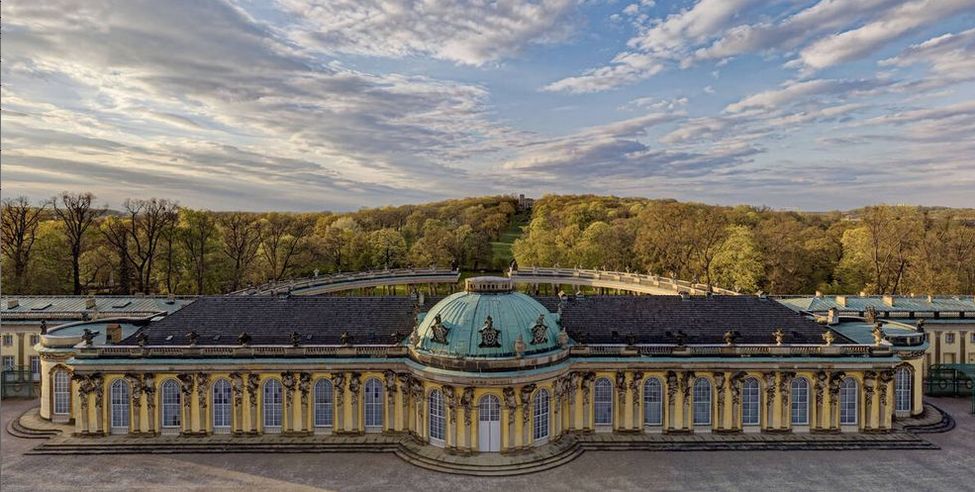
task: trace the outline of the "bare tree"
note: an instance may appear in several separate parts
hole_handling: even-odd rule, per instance
[[[261,223],[261,249],[267,262],[271,279],[278,280],[284,278],[298,249],[313,228],[314,222],[306,217],[288,214],[270,213]]]
[[[235,212],[230,214],[222,216],[219,221],[223,229],[223,253],[232,261],[232,278],[231,291],[235,291],[240,288],[244,274],[256,256],[260,242],[260,232],[258,224],[253,215],[239,212]]]
[[[208,264],[207,260],[212,248],[211,243],[217,232],[216,222],[209,210],[196,211],[184,210],[185,226],[179,230],[179,239],[186,251],[192,265],[194,280],[196,284],[196,293],[200,295],[204,294],[206,269]]]
[[[171,200],[151,198],[147,200],[134,200],[128,199],[122,204],[127,214],[125,218],[112,218],[106,222],[106,226],[103,231],[107,240],[123,254],[135,269],[138,276],[139,290],[147,294],[152,290],[152,281],[153,264],[157,254],[157,247],[160,240],[169,228],[173,227],[178,217],[178,204]]]
[[[85,234],[95,219],[101,215],[105,210],[91,208],[95,196],[91,193],[81,193],[73,194],[66,191],[52,199],[54,213],[63,223],[72,258],[73,292],[76,296],[81,294],[80,267],[80,258],[84,248],[84,240]]]
[[[23,289],[25,277],[32,248],[36,239],[37,230],[46,204],[42,202],[36,206],[32,206],[28,198],[22,196],[17,198],[2,200],[2,220],[0,244],[3,253],[13,263],[15,290]]]

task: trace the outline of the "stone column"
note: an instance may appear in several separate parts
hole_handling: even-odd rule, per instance
[[[828,424],[825,419],[824,415],[827,413],[825,406],[824,398],[827,388],[827,374],[823,371],[819,371],[816,376],[815,387],[815,394],[816,428],[822,430]]]
[[[677,407],[676,402],[677,393],[679,388],[678,378],[676,372],[672,371],[668,371],[666,379],[667,414],[665,416],[665,421],[666,429],[671,431],[676,430],[677,426],[676,411]]]
[[[576,417],[576,403],[581,377],[578,372],[572,372],[567,383],[568,386],[567,391],[568,395],[567,395],[569,410],[568,414],[569,426],[569,430],[572,431],[577,430]]]
[[[588,372],[583,375],[581,382],[581,389],[583,397],[583,431],[589,430],[593,430],[593,419],[591,410],[592,386],[595,379],[595,372]]]
[[[889,392],[891,388],[891,383],[894,378],[894,372],[891,370],[884,370],[879,375],[879,409],[880,421],[878,427],[879,430],[886,430],[888,429],[886,421],[888,416],[888,404],[890,397]]]
[[[466,387],[463,391],[460,401],[461,406],[464,411],[464,433],[465,437],[464,442],[464,447],[468,451],[473,451],[472,438],[472,422],[474,401],[474,394],[475,388],[471,387]]]
[[[283,398],[282,414],[283,418],[282,427],[285,433],[294,433],[294,398],[297,382],[292,372],[282,372],[281,375]]]
[[[364,425],[360,421],[360,414],[359,405],[361,394],[361,383],[360,374],[354,371],[349,378],[349,388],[352,417],[352,430],[355,432],[359,432],[364,430]]]
[[[785,372],[780,373],[779,386],[779,393],[781,405],[781,429],[786,430],[791,429],[791,409],[790,405],[791,389],[791,384],[797,374],[794,372]]]
[[[766,399],[765,397],[765,429],[772,429],[774,424],[774,418],[773,411],[777,386],[776,381],[776,374],[773,372],[768,372],[764,374]]]
[[[863,425],[864,430],[869,430],[874,428],[872,416],[872,408],[873,398],[876,391],[876,372],[871,371],[867,371],[864,375],[863,385],[864,389],[864,402]]]
[[[125,377],[131,388],[131,397],[132,417],[130,423],[130,434],[137,434],[141,433],[141,414],[143,387],[142,378],[137,374],[126,374]]]
[[[444,434],[446,447],[456,449],[457,447],[457,430],[456,419],[457,397],[454,387],[450,385],[441,386],[445,402],[445,409],[447,413],[445,417],[446,427]]]
[[[429,438],[425,430],[426,424],[424,417],[424,405],[426,401],[424,386],[420,381],[414,379],[412,382],[412,393],[416,414],[415,426],[417,435],[418,437],[427,442]]]
[[[742,371],[738,371],[730,378],[730,388],[732,395],[732,420],[730,429],[736,431],[742,430],[741,417],[741,392],[743,379],[748,375]]]
[[[829,385],[830,413],[831,428],[835,430],[840,430],[841,426],[838,408],[839,398],[838,399],[841,381],[845,374],[841,372],[837,372],[830,375]]]
[[[244,390],[244,384],[242,375],[238,372],[232,372],[230,376],[232,392],[232,405],[233,409],[232,416],[232,433],[237,434],[242,433],[244,425],[243,418],[243,412],[244,406],[243,402]]]
[[[626,399],[627,389],[626,374],[622,371],[617,371],[615,378],[615,390],[617,403],[613,407],[614,412],[613,425],[613,430],[625,430],[627,426],[625,417],[625,413],[627,404]]]
[[[693,425],[692,410],[692,390],[694,374],[692,371],[684,371],[681,376],[680,383],[680,387],[682,395],[683,411],[683,430],[687,431],[691,429]]]
[[[196,376],[196,386],[198,402],[199,426],[198,433],[207,434],[207,426],[210,421],[208,401],[209,391],[209,382],[210,378],[209,374],[199,372]]]
[[[716,414],[717,422],[716,429],[726,429],[724,420],[725,412],[725,400],[726,380],[724,372],[714,372],[712,375],[714,380],[714,384],[716,395],[716,401],[717,409]]]
[[[344,373],[335,373],[333,376],[333,386],[335,402],[336,424],[335,430],[340,433],[345,431],[345,408],[344,404],[345,396],[345,377]]]
[[[299,426],[301,431],[309,433],[313,433],[314,427],[311,421],[311,414],[309,400],[309,396],[311,392],[311,374],[307,372],[300,372],[298,379],[298,388],[300,393],[299,420]]]
[[[515,393],[513,387],[505,387],[503,390],[504,404],[507,411],[507,420],[508,424],[507,429],[507,441],[508,451],[515,450],[514,433],[516,413],[517,404],[515,400]]]
[[[257,416],[259,384],[259,378],[257,374],[249,373],[246,382],[248,397],[248,401],[250,412],[250,426],[248,431],[253,434],[258,433]]]
[[[181,402],[181,408],[180,430],[181,434],[192,433],[192,406],[193,384],[193,375],[184,373],[177,376],[180,382]]]
[[[71,378],[77,383],[77,396],[80,408],[81,415],[76,420],[76,433],[83,435],[89,434],[89,395],[92,390],[92,383],[91,376],[74,373]]]
[[[156,389],[154,375],[149,373],[143,375],[143,390],[145,394],[147,413],[147,432],[153,435],[155,435],[157,431],[156,426],[156,396]]]
[[[384,420],[384,430],[391,431],[395,431],[396,424],[395,403],[397,391],[396,374],[391,370],[385,370],[384,375],[385,391],[387,400],[386,411],[386,417]]]
[[[641,414],[642,415],[641,409],[643,402],[640,397],[643,377],[643,373],[639,371],[633,373],[630,383],[630,387],[632,407],[632,430],[642,430]]]
[[[522,411],[523,426],[522,439],[522,447],[528,449],[533,432],[532,424],[531,397],[536,388],[536,384],[528,384],[520,388],[520,400]]]
[[[410,416],[412,415],[410,407],[411,381],[411,377],[409,373],[399,373],[397,377],[401,389],[400,394],[401,405],[402,427],[403,431],[410,432],[412,431],[412,427],[410,424]]]

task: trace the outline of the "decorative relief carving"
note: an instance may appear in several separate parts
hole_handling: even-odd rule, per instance
[[[345,374],[340,372],[333,374],[333,384],[334,388],[336,405],[341,409],[343,405],[344,401],[345,393]]]
[[[259,377],[255,374],[251,373],[247,375],[247,382],[246,382],[248,397],[249,406],[252,408],[251,413],[256,412],[257,402],[258,399],[257,394],[259,386]]]
[[[504,403],[508,411],[508,419],[509,425],[514,423],[515,417],[515,412],[517,405],[515,398],[515,393],[513,387],[505,387],[502,391],[503,395]]]
[[[464,421],[466,426],[470,426],[472,422],[472,410],[475,388],[471,387],[465,387],[461,396],[460,403],[464,411]]]
[[[493,318],[489,315],[485,320],[483,327],[478,331],[481,335],[481,341],[479,345],[481,347],[500,347],[500,331],[493,327]]]
[[[581,386],[583,397],[583,401],[584,405],[588,405],[590,401],[591,397],[591,391],[592,385],[595,379],[595,372],[585,372],[582,378]]]
[[[536,384],[527,384],[529,385],[522,386],[520,390],[520,402],[522,406],[522,410],[523,424],[527,425],[531,417],[530,406],[532,393],[536,390]]]
[[[432,337],[431,340],[436,343],[443,344],[447,344],[448,342],[447,337],[450,331],[448,327],[443,324],[440,313],[435,315],[434,320],[431,326]]]
[[[358,405],[359,392],[361,385],[360,374],[356,372],[352,372],[349,381],[349,391],[352,405]]]
[[[632,397],[632,405],[636,408],[638,408],[640,404],[640,391],[642,384],[643,376],[644,376],[643,372],[638,371],[633,374],[633,378],[630,382],[630,389]]]
[[[294,391],[296,387],[296,381],[293,373],[289,372],[282,372],[281,375],[282,385],[284,389],[285,403],[287,407],[291,407],[293,400]]]
[[[534,345],[545,343],[547,342],[547,332],[548,328],[545,324],[545,318],[543,314],[540,314],[536,320],[535,324],[531,327],[532,339],[530,343]]]
[[[456,392],[454,387],[450,385],[443,385],[442,390],[445,397],[445,401],[448,409],[449,409],[449,422],[453,424],[456,420],[456,415],[457,397]]]
[[[243,397],[243,376],[238,372],[234,372],[230,374],[230,378],[232,391],[232,395],[235,407],[239,407],[242,405]]]
[[[201,372],[196,375],[196,386],[198,398],[200,404],[200,408],[205,410],[207,407],[207,396],[210,378],[209,374],[203,373]]]
[[[180,388],[182,395],[182,400],[183,406],[188,410],[191,406],[191,397],[193,390],[194,377],[193,374],[185,373],[177,374],[177,378],[180,382]]]
[[[146,405],[151,417],[153,414],[153,410],[155,407],[155,400],[154,395],[156,391],[154,374],[150,373],[143,374],[143,390],[146,396]]]

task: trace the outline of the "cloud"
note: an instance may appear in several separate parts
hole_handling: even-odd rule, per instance
[[[908,67],[916,65],[924,65],[929,67],[931,74],[927,79],[928,83],[934,86],[940,86],[975,80],[975,28],[956,33],[950,33],[935,37],[921,43],[911,45],[896,56],[879,61],[879,66],[890,67]]]
[[[785,65],[808,72],[866,57],[886,45],[920,28],[972,8],[971,0],[820,0],[813,3],[787,2],[784,12],[780,3],[751,0],[699,0],[691,7],[663,18],[651,19],[645,24],[638,24],[636,34],[628,40],[626,49],[616,54],[607,64],[588,69],[579,75],[566,77],[543,86],[543,90],[582,93],[605,91],[650,78],[668,69],[690,67],[702,62],[713,62],[719,66],[733,58],[748,55],[774,56],[792,58]]]
[[[421,55],[468,65],[481,65],[517,55],[526,45],[562,41],[572,31],[575,2],[568,0],[543,0],[536,2],[505,1],[489,2],[440,1],[436,2],[369,0],[332,0],[309,2],[305,0],[279,0],[278,4],[296,20],[295,26],[287,28],[287,35],[293,40],[308,48],[325,52],[399,58]]]
[[[903,3],[884,11],[876,18],[860,27],[828,36],[813,43],[800,51],[798,59],[805,68],[818,69],[861,58],[894,40],[916,29],[968,9],[972,9],[974,5],[971,0],[920,0]]]
[[[5,134],[22,140],[16,151],[3,153],[5,165],[31,162],[66,163],[72,145],[88,154],[84,163],[125,162],[168,182],[172,172],[186,172],[203,181],[213,178],[280,184],[285,187],[312,183],[334,189],[328,196],[300,186],[309,208],[352,201],[358,190],[400,190],[399,199],[425,192],[430,196],[443,196],[465,182],[467,171],[454,165],[475,156],[484,156],[508,147],[518,133],[492,121],[485,88],[475,85],[392,73],[376,75],[334,64],[315,63],[240,9],[220,2],[122,2],[6,3],[3,51]],[[112,143],[111,149],[76,145],[80,142]],[[64,165],[60,175],[80,172],[81,167]],[[206,29],[184,21],[189,18],[207,25]],[[7,109],[23,114],[8,120]]]

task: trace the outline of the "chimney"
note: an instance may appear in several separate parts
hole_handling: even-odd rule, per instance
[[[867,295],[866,291],[860,291],[859,293],[859,297],[866,297]]]
[[[681,291],[680,290],[679,295],[683,301],[689,299],[690,295],[687,291]]]
[[[843,295],[837,295],[835,299],[836,304],[844,308],[847,307],[847,296]]]
[[[19,306],[19,300],[17,299],[9,299],[7,302],[7,309],[11,309],[15,308]]]
[[[893,307],[895,302],[894,297],[893,295],[884,295],[883,298],[883,304],[889,307]]]
[[[817,298],[821,298],[822,296],[822,292],[818,290],[816,290],[815,293],[815,297]]]
[[[839,321],[838,311],[835,307],[831,307],[827,312],[827,324],[832,325],[837,324]]]
[[[933,295],[930,295],[930,293],[927,297],[927,302],[929,303],[933,303],[934,299]]]
[[[111,323],[106,326],[106,336],[109,343],[115,344],[120,342],[122,338],[122,330],[120,324],[116,323]]]
[[[93,297],[89,297],[85,299],[85,308],[88,309],[94,309],[96,306],[96,299]]]

